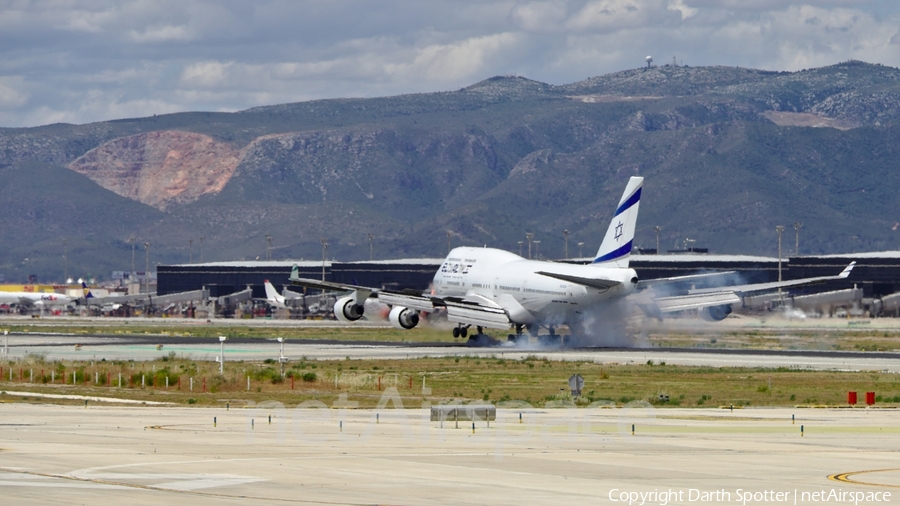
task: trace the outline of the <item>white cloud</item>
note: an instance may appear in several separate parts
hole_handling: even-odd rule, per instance
[[[673,19],[673,12],[669,9],[667,0],[595,0],[589,2],[568,21],[567,25],[569,29],[582,31],[619,32],[631,28],[657,25]]]
[[[180,26],[166,25],[146,28],[142,31],[132,30],[129,33],[129,37],[134,41],[140,43],[148,43],[168,41],[186,41],[195,39],[196,35],[187,26]]]
[[[516,25],[523,30],[529,32],[557,32],[562,29],[564,23],[568,15],[568,10],[565,1],[539,1],[516,5],[511,12],[511,18]]]
[[[471,78],[483,72],[485,64],[499,53],[515,45],[517,37],[509,32],[495,35],[466,39],[453,44],[433,45],[418,50],[415,58],[410,65],[406,66],[404,74],[417,74],[432,81],[457,81],[463,78]]]
[[[10,76],[8,77],[0,77],[0,108],[4,109],[21,107],[26,104],[29,97],[28,91],[24,91],[26,85],[23,76]]]
[[[184,68],[181,74],[181,83],[184,85],[204,87],[214,87],[226,84],[231,77],[230,70],[234,63],[230,62],[205,61],[191,64]]]
[[[678,11],[681,15],[682,19],[690,18],[697,14],[698,9],[690,7],[685,4],[684,0],[669,0],[668,5],[668,10]]]
[[[514,73],[556,85],[639,65],[648,53],[665,62],[672,55],[691,65],[721,64],[793,71],[855,58],[900,67],[900,2],[847,0],[437,0],[424,4],[414,0],[387,0],[380,2],[270,0],[251,3],[238,0],[85,0],[0,3],[0,126],[32,126],[52,121],[85,122],[183,110],[236,110],[265,104],[348,96],[374,96],[456,89],[493,75]]]

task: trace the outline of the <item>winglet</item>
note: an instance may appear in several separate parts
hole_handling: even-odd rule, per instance
[[[621,268],[627,268],[632,247],[638,213],[643,181],[644,177],[631,177],[621,198],[602,243],[592,264],[603,266],[611,266]]]
[[[852,261],[838,276],[840,279],[844,279],[848,277],[855,266],[856,265],[856,261]]]

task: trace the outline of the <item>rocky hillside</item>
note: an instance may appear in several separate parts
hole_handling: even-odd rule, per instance
[[[239,152],[227,143],[219,142],[208,136],[194,133],[168,130],[138,134],[114,139],[92,149],[69,164],[68,168],[88,177],[104,188],[124,197],[164,210],[166,206],[176,203],[186,203],[195,201],[202,195],[219,193],[230,179],[239,161]]]
[[[130,269],[132,236],[151,244],[152,262],[180,262],[199,257],[199,238],[204,237],[204,260],[265,256],[265,234],[274,236],[273,257],[317,258],[321,253],[320,237],[330,240],[329,254],[349,261],[368,257],[368,234],[376,235],[376,256],[439,255],[446,251],[448,231],[453,244],[485,244],[515,250],[527,230],[542,238],[541,256],[560,257],[563,253],[562,229],[570,230],[570,253],[583,241],[585,255],[594,250],[626,178],[637,173],[647,177],[637,242],[647,247],[655,245],[654,225],[662,226],[663,248],[679,246],[689,237],[717,252],[774,254],[775,225],[802,222],[801,253],[896,248],[900,206],[896,195],[900,98],[900,70],[859,61],[793,73],[724,67],[659,67],[628,70],[558,87],[510,75],[491,78],[458,91],[368,99],[326,100],[261,107],[235,113],[184,113],[79,125],[55,125],[26,129],[0,129],[0,199],[12,210],[0,236],[8,248],[0,252],[0,273],[10,281],[34,273],[44,278],[61,277],[60,250],[63,237],[81,246],[69,252],[70,272]]]

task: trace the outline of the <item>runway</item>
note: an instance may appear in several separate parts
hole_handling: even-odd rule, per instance
[[[516,360],[532,356],[562,361],[585,361],[597,363],[642,364],[650,360],[675,365],[723,367],[761,367],[852,371],[867,370],[900,373],[900,354],[881,352],[789,351],[741,349],[603,348],[564,349],[506,346],[486,348],[464,346],[464,342],[430,343],[344,342],[337,340],[287,340],[284,345],[285,355],[289,360],[389,359],[455,356],[499,357]],[[104,336],[40,334],[9,335],[9,360],[24,360],[29,355],[38,355],[47,360],[116,360],[143,361],[159,359],[170,354],[195,360],[216,360],[220,351],[218,339],[166,336]],[[278,359],[281,344],[273,340],[242,338],[227,341],[224,349],[225,361]]]
[[[864,494],[859,504],[894,503],[900,490],[900,467],[895,450],[900,444],[895,412],[886,410],[678,409],[655,410],[651,408],[529,410],[522,412],[501,408],[494,423],[460,423],[460,428],[428,421],[427,409],[385,410],[298,409],[294,406],[240,409],[82,407],[0,403],[0,491],[5,503],[20,505],[75,504],[109,505],[132,504],[495,504],[499,505],[624,504],[674,504],[821,504],[811,495],[824,492]],[[783,501],[762,499],[780,493]]]

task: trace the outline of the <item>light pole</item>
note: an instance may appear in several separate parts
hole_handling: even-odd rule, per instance
[[[781,225],[776,226],[776,231],[778,235],[778,281],[781,282],[782,280],[782,234],[785,226]]]
[[[189,263],[192,263],[192,249],[193,239],[189,239]]]
[[[63,238],[64,248],[64,284],[68,285],[67,264],[67,239]]]
[[[794,226],[795,232],[795,255],[799,257],[799,231],[801,227],[802,229],[802,223],[800,222],[795,222],[793,226]]]
[[[519,255],[521,258],[522,254],[522,250],[524,242],[525,241],[518,241],[519,251]]]
[[[320,241],[322,245],[322,281],[325,282],[325,272],[326,254],[328,243],[326,239],[322,238]]]
[[[656,255],[660,254],[660,246],[659,233],[661,229],[661,227],[657,225],[654,228],[656,235]]]
[[[529,232],[527,234],[526,232],[526,237],[528,244],[528,258],[531,259],[532,257],[532,243],[534,235],[533,233]]]
[[[265,234],[266,242],[267,240],[266,256],[266,260],[271,260],[272,238],[273,237],[269,234]]]
[[[220,367],[220,375],[223,375],[224,369],[224,343],[228,338],[225,336],[219,336],[220,346],[220,355],[219,359]]]
[[[777,225],[776,229],[778,236],[778,281],[781,282],[782,280],[782,234],[784,230],[784,225]],[[783,297],[781,287],[779,287],[778,291],[779,297],[783,305]]]
[[[533,242],[535,246],[535,257],[536,259],[540,259],[539,250],[539,244],[542,242],[539,240],[534,240]]]
[[[4,331],[5,341],[4,349],[6,357],[6,361],[9,362],[9,346],[8,341],[9,337],[9,333],[8,331]]]
[[[199,237],[199,262],[202,263],[203,261],[203,237]]]
[[[563,231],[565,245],[564,246],[565,259],[567,260],[569,258],[568,249],[568,238],[569,232],[566,228]]]
[[[283,378],[285,374],[284,371],[284,367],[287,360],[284,354],[284,338],[280,337],[276,339],[280,344],[280,352],[279,361],[281,365],[281,374]]]
[[[584,242],[578,242],[577,245],[579,249],[579,258],[583,258],[583,248]]]
[[[370,255],[369,256],[369,260],[372,261],[373,259],[373,241],[374,237],[370,232],[367,236],[369,243],[369,250]]]
[[[150,282],[149,277],[149,248],[150,244],[147,242],[144,243],[146,256],[145,263],[145,272],[144,276],[146,280],[146,287],[148,293],[149,291],[149,286]]]
[[[451,250],[451,232],[448,230],[446,233],[447,242],[448,256]]]

